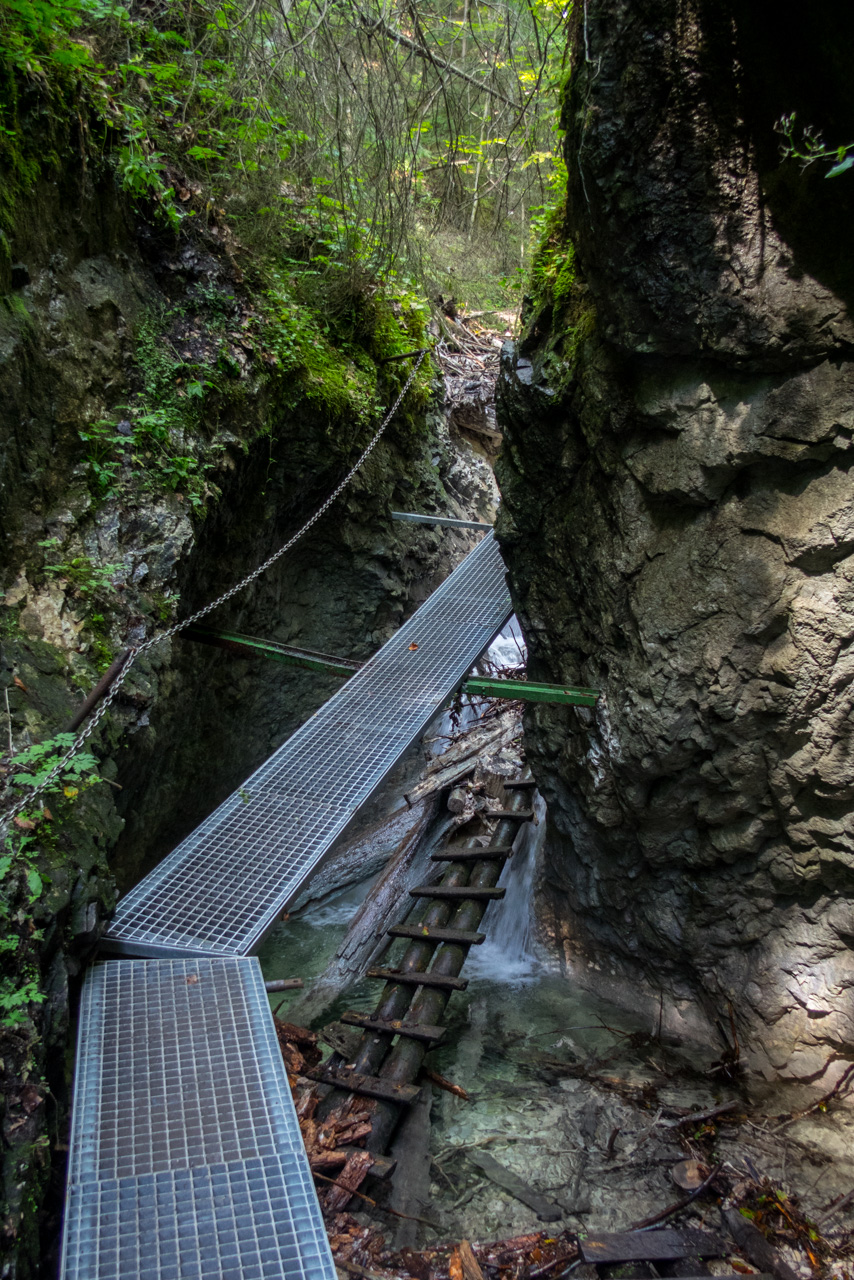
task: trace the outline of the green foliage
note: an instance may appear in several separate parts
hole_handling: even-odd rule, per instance
[[[550,184],[550,199],[535,215],[532,225],[536,240],[527,285],[530,299],[525,320],[529,331],[539,337],[542,325],[547,335],[542,360],[544,374],[559,394],[564,390],[573,376],[580,348],[595,326],[595,311],[586,289],[577,277],[574,246],[569,236],[566,221],[567,177],[565,164],[555,163]]]
[[[115,588],[112,579],[125,568],[120,564],[105,564],[97,565],[86,555],[75,557],[68,561],[52,564],[45,564],[44,571],[49,577],[62,579],[69,583],[81,597],[88,600],[96,597],[115,596]],[[59,539],[49,538],[38,543],[47,552],[54,552],[59,546]]]
[[[199,461],[190,442],[201,428],[202,414],[211,407],[206,401],[209,393],[221,390],[224,383],[222,349],[213,353],[220,367],[206,367],[202,353],[196,361],[179,355],[167,335],[171,326],[184,317],[180,308],[161,314],[151,314],[141,325],[136,344],[136,365],[141,386],[132,399],[117,409],[117,420],[107,419],[96,420],[78,433],[86,448],[90,485],[93,495],[100,500],[114,495],[124,488],[140,486],[151,491],[164,488],[185,493],[193,507],[201,507],[207,495]],[[222,336],[205,326],[206,337],[217,337],[220,348]]]
[[[314,272],[383,273],[407,256],[414,268],[432,233],[450,223],[468,234],[485,233],[492,245],[526,241],[526,206],[542,194],[553,159],[544,133],[551,112],[546,90],[556,82],[565,53],[566,8],[556,0],[503,1],[486,9],[467,5],[462,19],[435,0],[378,7],[364,0],[368,14],[344,5],[316,11],[313,0],[296,0],[285,9],[269,0],[247,7],[236,0],[163,0],[155,9],[122,0],[0,0],[0,158],[10,162],[15,182],[5,185],[6,225],[13,198],[68,147],[68,130],[80,122],[76,143],[109,159],[118,183],[145,212],[155,212],[177,233],[186,219],[198,217],[232,225],[243,243]],[[27,136],[18,104],[35,93],[45,99],[56,146]]]
[[[537,315],[549,307],[558,317],[569,304],[576,278],[574,247],[568,235],[566,225],[567,175],[564,160],[556,159],[550,176],[548,201],[534,212],[531,223],[534,246],[528,282],[528,288],[532,301],[533,314]]]
[[[14,818],[0,853],[0,953],[4,956],[2,977],[0,981],[0,1027],[17,1027],[27,1021],[31,1004],[43,1002],[35,951],[43,936],[32,917],[35,909],[45,912],[44,896],[51,882],[44,865],[44,851],[49,848],[54,865],[57,855],[54,827],[65,822],[82,795],[100,782],[97,759],[85,750],[66,762],[57,776],[42,795],[50,797],[51,809],[41,800]],[[12,800],[44,782],[67,753],[75,738],[72,733],[63,733],[33,745],[5,760],[7,797]]]
[[[550,202],[538,210],[531,226],[537,239],[530,270],[530,289],[535,311],[539,312],[548,306],[556,313],[562,312],[569,302],[575,280],[575,260],[574,247],[568,237],[565,224],[566,182],[565,165],[556,166]]]
[[[814,163],[822,161],[834,161],[825,174],[825,178],[834,178],[854,168],[854,143],[835,147],[826,147],[821,133],[811,126],[800,127],[796,123],[796,113],[779,118],[774,128],[784,139],[780,149],[784,159],[793,158],[799,161],[803,169]]]
[[[40,990],[38,977],[30,967],[29,973],[33,975],[26,978],[22,983],[4,975],[0,982],[0,1026],[10,1028],[18,1026],[25,1022],[29,1015],[29,1006],[33,1003],[43,1003],[46,998],[45,993]]]
[[[46,78],[60,69],[68,74],[81,73],[92,66],[91,50],[73,36],[85,17],[105,13],[107,6],[88,4],[83,0],[4,0],[0,6],[0,33],[2,37],[4,61],[26,76]]]
[[[60,733],[51,738],[31,746],[11,758],[10,765],[16,771],[11,776],[12,783],[18,787],[37,787],[43,783],[70,748],[75,739],[74,733]],[[89,752],[83,751],[78,753],[68,761],[45,794],[61,793],[66,799],[75,799],[82,789],[86,789],[99,781],[97,759]]]

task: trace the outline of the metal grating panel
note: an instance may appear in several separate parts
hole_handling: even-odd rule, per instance
[[[255,959],[199,959],[109,963],[91,971],[85,983],[80,1017],[62,1267],[62,1280],[164,1280],[203,1277],[291,1277],[307,1280],[335,1280],[334,1268],[275,1033],[259,965]]]
[[[491,532],[393,638],[150,875],[120,901],[104,941],[111,950],[138,955],[246,955],[256,948],[268,928],[295,897],[357,811],[367,801],[411,742],[422,732],[513,612],[498,547]]]

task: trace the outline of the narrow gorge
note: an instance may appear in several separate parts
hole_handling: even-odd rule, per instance
[[[118,900],[153,870],[343,685],[339,677],[211,648],[178,633],[139,657],[91,737],[30,804],[22,799],[64,757],[76,708],[118,656],[227,595],[210,620],[215,628],[365,663],[400,629],[482,539],[476,530],[395,520],[394,511],[494,524],[520,631],[506,633],[497,673],[555,686],[557,701],[491,704],[479,764],[431,792],[445,745],[457,764],[467,720],[484,707],[443,698],[424,740],[412,745],[362,823],[259,949],[264,978],[306,980],[286,1015],[348,1062],[352,1041],[335,1044],[346,986],[356,989],[357,1013],[372,1008],[362,983],[397,897],[420,891],[447,833],[486,813],[484,796],[523,773],[529,831],[503,875],[516,896],[506,918],[491,911],[448,1020],[452,1044],[432,1044],[420,1133],[392,1153],[404,1171],[395,1191],[369,1187],[326,1222],[339,1274],[389,1280],[507,1280],[512,1263],[485,1261],[488,1241],[530,1239],[514,1279],[605,1274],[581,1256],[586,1233],[644,1222],[672,1199],[671,1166],[692,1159],[707,1180],[692,1212],[742,1214],[765,1230],[763,1202],[737,1199],[779,1193],[818,1232],[822,1208],[837,1234],[808,1261],[807,1235],[767,1237],[787,1250],[776,1279],[848,1280],[853,1253],[847,1096],[854,1061],[854,111],[847,62],[854,15],[732,0],[504,0],[496,9],[418,1],[325,7],[206,0],[0,0],[0,779],[6,813],[0,862],[0,1278],[29,1280],[58,1274],[80,993]],[[233,596],[230,590],[282,546],[337,488],[426,354],[376,449],[331,508],[288,554]],[[513,1177],[553,1211],[561,1261]],[[567,705],[561,691],[596,690],[596,706]],[[682,1133],[694,1111],[729,1121]],[[365,1236],[363,1253],[340,1246],[347,1231]]]

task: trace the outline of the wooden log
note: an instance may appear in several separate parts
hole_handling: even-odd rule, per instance
[[[739,1248],[753,1265],[772,1273],[776,1280],[797,1280],[797,1274],[793,1269],[780,1255],[754,1224],[747,1219],[735,1208],[724,1209],[722,1214],[725,1224]]]
[[[409,890],[410,896],[459,901],[467,899],[476,901],[483,900],[495,900],[502,899],[506,893],[506,888],[474,888],[467,886],[447,886],[438,884],[433,886],[427,885],[417,886]]]
[[[418,1239],[418,1219],[423,1219],[430,1213],[432,1206],[430,1191],[431,1178],[430,1137],[430,1117],[432,1102],[432,1090],[428,1087],[423,1089],[417,1102],[406,1110],[390,1153],[398,1161],[398,1172],[392,1183],[390,1204],[395,1213],[403,1215],[396,1223],[394,1238],[395,1249],[415,1245]]]
[[[343,1171],[336,1179],[332,1180],[333,1185],[324,1193],[325,1207],[328,1213],[336,1213],[343,1209],[369,1172],[373,1162],[371,1154],[363,1149],[358,1149],[349,1155]]]
[[[373,1177],[380,1180],[385,1180],[394,1172],[397,1162],[393,1159],[371,1152],[373,1163],[371,1167],[368,1171],[369,1176]],[[350,1155],[354,1152],[363,1149],[346,1145],[338,1149]]]
[[[304,985],[304,980],[297,978],[287,979],[272,980],[265,982],[265,990],[269,993],[298,989],[302,989]]]
[[[347,933],[337,950],[335,962],[328,967],[322,983],[315,983],[308,996],[300,998],[299,1015],[305,1021],[317,1021],[332,1005],[344,988],[364,972],[365,967],[375,960],[387,942],[384,929],[399,918],[399,903],[413,874],[411,869],[431,820],[433,812],[433,802],[427,800],[411,810],[403,809],[389,820],[369,829],[377,833],[400,830],[401,837],[378,881],[350,922]]]
[[[480,817],[488,820],[510,818],[520,821],[528,821],[534,817],[534,810],[518,811],[507,809],[499,809],[497,810],[485,810],[481,812]]]
[[[665,1261],[687,1258],[724,1257],[728,1252],[728,1246],[720,1235],[695,1229],[663,1229],[657,1230],[598,1234],[589,1236],[578,1243],[584,1261],[592,1264],[649,1261]]]
[[[460,862],[469,863],[481,860],[505,859],[512,855],[510,847],[506,846],[497,847],[493,846],[477,849],[454,849],[448,848],[440,852],[431,855],[431,861],[440,862]]]
[[[743,1105],[737,1100],[732,1100],[705,1111],[695,1112],[681,1116],[676,1119],[663,1122],[662,1127],[667,1128],[676,1128],[686,1125],[693,1125],[714,1119],[720,1116],[739,1109]]]
[[[409,792],[405,793],[405,798],[408,804],[412,805],[425,798],[440,791],[474,772],[477,763],[475,759],[469,759],[456,764],[435,774],[414,786]]]
[[[428,1068],[422,1066],[421,1071],[421,1075],[439,1088],[466,1101],[470,1101],[470,1095],[463,1087],[454,1083],[438,1073]]]
[[[532,1209],[542,1221],[553,1222],[565,1216],[565,1211],[559,1206],[549,1201],[533,1189],[511,1170],[502,1165],[486,1152],[475,1149],[465,1150],[465,1157],[479,1167],[491,1181]]]
[[[447,802],[447,807],[450,812],[456,815],[460,815],[465,811],[467,796],[466,790],[460,788],[456,788],[450,792]]]
[[[334,1068],[325,1063],[306,1072],[308,1078],[318,1082],[331,1085],[350,1093],[400,1104],[412,1104],[420,1094],[420,1089],[414,1085],[398,1084],[385,1080],[381,1077],[368,1076],[343,1067]]]
[[[368,977],[378,978],[392,983],[405,985],[430,987],[448,991],[465,990],[469,981],[448,975],[417,971],[402,972],[398,970],[383,968],[376,968],[368,971]]]
[[[496,444],[500,444],[503,440],[503,433],[490,427],[469,421],[462,423],[454,421],[454,426],[459,430],[467,431],[484,436]]]
[[[485,725],[477,725],[465,733],[463,737],[442,754],[434,758],[427,767],[426,773],[428,777],[449,767],[455,763],[480,755],[485,749],[497,743],[508,734],[516,732],[515,717],[506,716],[506,724],[501,721],[505,718],[501,716]]]
[[[361,1028],[368,1031],[377,1031],[395,1035],[401,1035],[432,1044],[440,1043],[446,1033],[444,1027],[425,1024],[418,1025],[395,1019],[382,1019],[370,1014],[362,1014],[352,1011],[347,1011],[341,1015],[339,1020],[346,1025]]]
[[[419,923],[410,925],[402,924],[393,926],[386,931],[390,936],[431,941],[469,946],[481,944],[485,940],[486,934],[477,932],[461,930],[438,926],[429,926]]]
[[[439,955],[447,974],[432,974],[421,969],[432,961],[434,945],[413,938],[398,969],[373,969],[373,976],[384,979],[386,985],[376,1009],[376,1014],[386,1020],[405,1019],[416,1024],[438,1024],[450,993],[456,989],[466,989],[467,982],[452,975],[458,974],[464,957],[464,948],[451,947]],[[412,1081],[424,1060],[425,1044],[411,1037],[399,1036],[389,1051],[387,1036],[371,1034],[367,1029],[359,1053],[353,1061],[356,1068],[365,1073],[377,1073],[381,1068],[385,1079]],[[480,925],[489,900],[474,900],[469,897],[456,901],[435,899],[429,902],[422,919],[425,924],[475,931]],[[396,1104],[377,1101],[372,1133],[367,1145],[372,1150],[383,1150],[401,1111]],[[471,873],[472,887],[495,887],[501,868],[499,862],[474,862]],[[507,821],[499,824],[492,838],[496,844],[512,844],[519,823]],[[446,883],[462,888],[468,877],[466,867],[451,864],[445,874]],[[341,1095],[333,1092],[317,1108],[321,1118],[338,1103]],[[414,1000],[410,994],[415,987]]]

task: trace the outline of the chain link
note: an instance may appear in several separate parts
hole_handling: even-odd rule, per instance
[[[100,722],[115,699],[136,659],[141,655],[211,613],[257,579],[293,547],[322,517],[346,488],[361,468],[379,441],[407,394],[427,354],[427,349],[422,349],[402,389],[367,446],[343,479],[300,529],[272,555],[234,586],[193,614],[129,650],[127,659],[106,695],[84,729],[79,733],[66,753],[37,787],[33,787],[28,794],[17,801],[0,819],[0,832],[5,832],[9,823],[27,807],[59,777],[68,763],[81,749]]]

